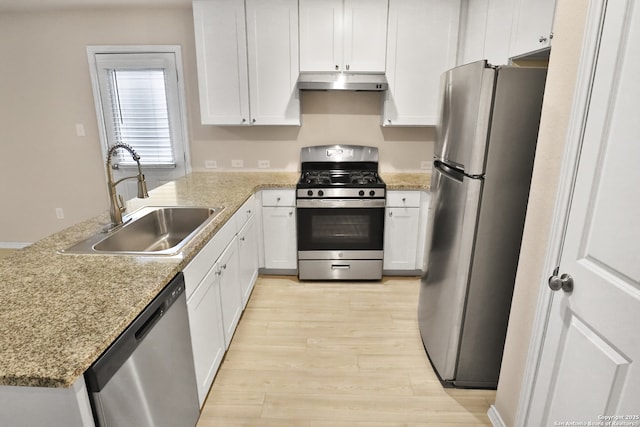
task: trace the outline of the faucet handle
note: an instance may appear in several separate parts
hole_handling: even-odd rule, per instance
[[[119,203],[117,207],[120,211],[121,212],[125,212],[126,208],[124,202],[123,196],[122,195],[118,195],[118,197]]]

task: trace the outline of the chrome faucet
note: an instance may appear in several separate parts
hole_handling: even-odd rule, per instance
[[[123,224],[122,214],[126,209],[122,195],[117,195],[116,186],[122,181],[134,178],[138,180],[138,198],[149,198],[147,190],[145,178],[141,168],[140,157],[130,145],[122,143],[117,143],[109,148],[106,161],[106,166],[108,181],[108,187],[110,203],[110,213],[112,225],[117,226]],[[132,158],[136,161],[138,169],[138,175],[126,177],[114,182],[114,180],[111,163],[111,159],[119,148],[125,149],[131,154]]]

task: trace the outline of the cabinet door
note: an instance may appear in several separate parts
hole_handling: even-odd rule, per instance
[[[386,73],[389,85],[384,104],[383,125],[414,126],[432,126],[436,124],[440,77],[443,72],[455,66],[456,61],[460,6],[460,0],[441,1],[437,0],[391,0],[389,12],[389,35]]]
[[[555,10],[555,0],[520,0],[515,7],[513,19],[513,25],[510,50],[510,57],[516,57],[550,47],[551,43],[551,36],[553,24],[553,18]]]
[[[204,278],[187,302],[192,347],[197,385],[197,389],[200,406],[202,406],[221,362],[225,351],[225,345],[219,287],[215,265]]]
[[[247,30],[251,123],[262,125],[300,125],[300,108],[298,91],[296,86],[299,66],[298,41],[298,6],[296,0],[272,0],[268,2],[261,0],[246,0]]]
[[[418,239],[419,221],[419,208],[386,208],[384,252],[383,270],[416,270],[416,255]]]
[[[300,71],[331,71],[342,70],[343,54],[342,50],[343,0],[299,0],[300,14]]]
[[[285,207],[263,207],[263,226],[265,261],[265,268],[270,269],[297,269],[297,263],[296,220],[295,207],[283,206]]]
[[[224,328],[225,348],[228,348],[234,332],[239,321],[242,311],[242,301],[240,285],[239,267],[237,239],[234,239],[230,245],[225,250],[217,262],[217,271],[219,278],[220,290],[223,324]]]
[[[245,308],[258,275],[258,238],[256,216],[252,216],[238,235],[240,280],[242,295],[242,304]]]
[[[344,70],[354,72],[385,72],[385,67],[387,32],[388,0],[345,0],[344,5],[343,34]],[[414,50],[416,45],[412,44]]]
[[[195,40],[199,90],[201,119],[202,123],[218,125],[231,124],[249,124],[249,102],[244,2],[240,0],[194,0],[193,5]]]

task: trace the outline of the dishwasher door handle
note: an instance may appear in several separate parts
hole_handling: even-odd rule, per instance
[[[164,314],[166,310],[167,303],[166,302],[156,309],[156,310],[142,325],[134,334],[135,339],[138,343],[142,341],[147,334],[160,319]]]

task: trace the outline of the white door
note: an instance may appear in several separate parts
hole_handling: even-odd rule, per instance
[[[558,274],[570,274],[575,287],[572,292],[560,290],[553,294],[547,326],[526,420],[527,427],[567,425],[568,421],[584,423],[578,425],[640,425],[640,259],[640,156],[638,108],[637,102],[640,96],[640,5],[632,0],[607,2],[587,117],[584,123],[582,146]]]

